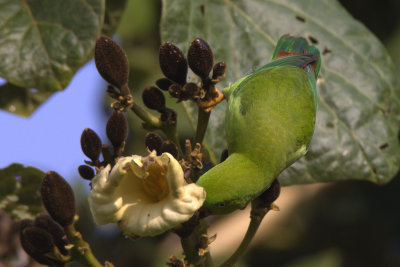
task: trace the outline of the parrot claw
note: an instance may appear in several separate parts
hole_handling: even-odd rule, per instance
[[[273,202],[270,206],[270,210],[275,211],[280,211],[280,210],[279,206],[274,203]]]
[[[216,96],[211,99],[206,101],[202,100],[199,100],[197,103],[198,107],[202,108],[205,112],[210,112],[214,107],[225,99],[225,95],[221,93],[218,89],[215,88]]]

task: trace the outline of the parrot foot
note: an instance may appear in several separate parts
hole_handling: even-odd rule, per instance
[[[203,100],[199,100],[197,103],[198,107],[202,108],[205,112],[210,112],[214,107],[225,99],[225,97],[216,87],[215,90],[215,96],[211,99],[205,101]]]
[[[271,209],[269,210],[276,211],[280,211],[280,210],[279,206],[274,203],[272,203],[269,208]]]

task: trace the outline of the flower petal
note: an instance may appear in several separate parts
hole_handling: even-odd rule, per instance
[[[158,158],[153,152],[149,157],[145,158],[136,156],[121,158],[110,172],[110,165],[103,170],[92,180],[93,188],[89,197],[89,202],[92,213],[96,223],[101,224],[116,222],[124,233],[129,236],[152,236],[160,234],[190,219],[193,215],[195,211],[201,207],[205,199],[205,192],[203,188],[195,184],[187,184],[184,179],[182,168],[177,160],[173,156],[168,153],[164,153]],[[147,195],[141,182],[148,177],[147,167],[152,165],[156,160],[168,168],[165,178],[169,188],[168,195],[160,200],[154,201],[155,200]]]

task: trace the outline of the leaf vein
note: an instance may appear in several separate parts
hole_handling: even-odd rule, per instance
[[[351,136],[357,146],[362,154],[366,162],[374,180],[377,180],[377,178],[373,171],[373,169],[371,163],[364,150],[359,140],[358,136],[354,134],[352,130],[349,127],[336,113],[329,105],[325,100],[321,93],[319,96],[320,101],[327,109],[336,119]]]

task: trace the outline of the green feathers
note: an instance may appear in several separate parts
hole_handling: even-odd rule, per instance
[[[314,46],[309,46],[306,40],[285,35],[280,39],[274,52],[274,61],[260,68],[224,90],[228,103],[225,121],[229,155],[227,159],[210,170],[200,177],[197,183],[205,188],[207,195],[205,206],[215,214],[224,214],[245,207],[247,203],[255,198],[268,188],[279,173],[305,154],[309,146],[314,129],[316,107],[317,103],[316,80],[321,64],[319,52]]]

